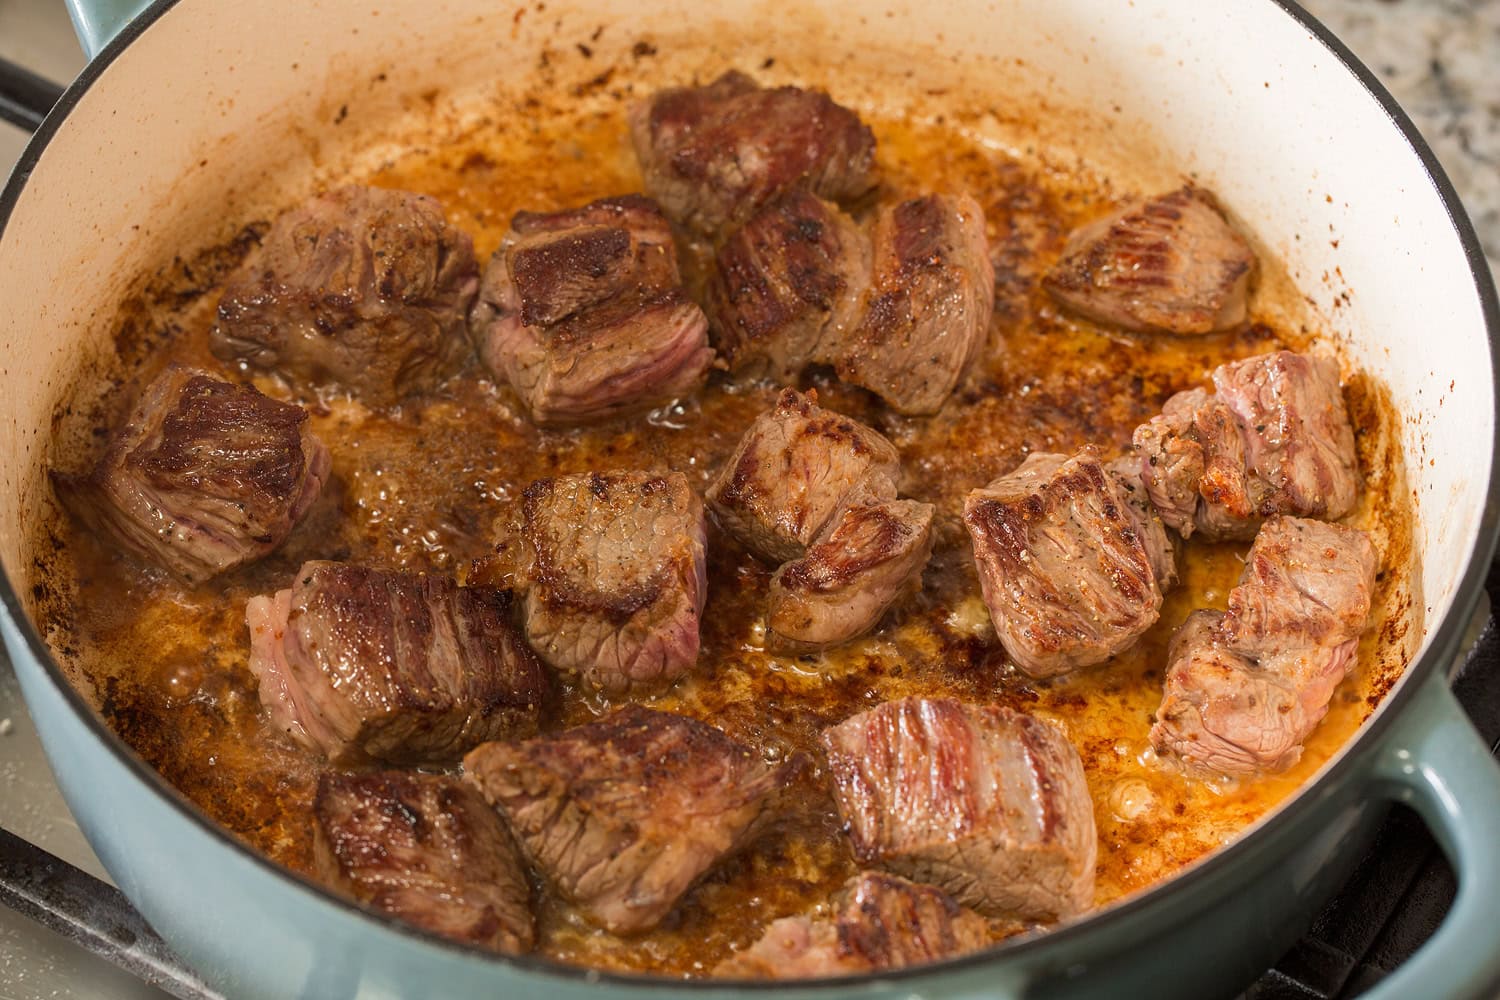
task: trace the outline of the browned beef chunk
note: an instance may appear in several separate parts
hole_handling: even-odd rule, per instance
[[[775,920],[757,942],[720,963],[712,973],[719,978],[794,979],[860,974],[940,961],[981,949],[991,941],[985,919],[956,903],[947,894],[931,886],[918,885],[889,874],[866,871],[851,879],[843,888],[841,901],[832,917],[796,916]]]
[[[725,227],[743,222],[778,194],[799,188],[835,202],[857,198],[872,189],[877,181],[873,135],[853,112],[833,102],[828,94],[791,87],[762,89],[747,75],[730,71],[708,86],[665,89],[632,109],[630,116],[631,136],[648,191],[677,223],[708,237]]]
[[[1353,434],[1340,390],[1336,363],[1327,358],[1280,351],[1225,364],[1213,372],[1217,395],[1194,389],[1169,398],[1162,414],[1137,428],[1135,435],[1144,484],[1165,522],[1186,537],[1198,530],[1209,538],[1251,538],[1263,519],[1280,513],[1336,519],[1352,511],[1358,495],[1358,467]]]
[[[524,865],[508,832],[477,791],[456,779],[436,775],[390,772],[353,775],[322,774],[314,802],[314,848],[319,877],[366,905],[446,937],[508,953],[529,952],[536,937]]]
[[[968,495],[964,511],[985,600],[1001,642],[1018,667],[1038,679],[1100,662],[1126,649],[1159,618],[1163,586],[1175,579],[1175,572],[1163,575],[1174,559],[1165,533],[1152,527],[1125,482],[1105,469],[1092,448],[1074,457],[1034,453],[1015,471]]]
[[[278,217],[261,246],[226,284],[210,344],[217,357],[280,373],[300,391],[312,385],[346,391],[373,406],[392,405],[403,397],[428,391],[466,362],[472,351],[465,333],[467,315],[478,285],[478,268],[469,236],[446,223],[440,204],[430,197],[397,191],[349,185],[317,196]]]
[[[665,917],[684,893],[719,860],[750,842],[772,818],[774,801],[797,763],[773,769],[758,753],[710,726],[686,717],[629,705],[595,721],[558,734],[516,743],[489,743],[471,752],[464,761],[466,776],[501,813],[532,863],[561,898],[579,907],[588,919],[617,934],[649,930]]]
[[[315,501],[331,472],[330,453],[307,426],[308,416],[300,407],[270,399],[251,386],[226,383],[199,371],[171,365],[147,386],[124,425],[112,434],[106,452],[86,476],[53,473],[53,481],[65,506],[90,528],[137,557],[164,567],[188,583],[198,583],[233,567],[259,559],[281,544]]]
[[[1228,773],[1283,770],[1299,759],[1303,742],[1325,715],[1334,690],[1354,664],[1358,639],[1369,613],[1378,559],[1365,532],[1307,519],[1279,517],[1265,522],[1253,545],[1239,583],[1228,597],[1228,612],[1198,611],[1179,629],[1170,646],[1164,698],[1150,736],[1160,753],[1176,755],[1193,768]]]
[[[707,319],[683,291],[670,227],[654,202],[636,195],[602,199],[578,209],[546,214],[519,212],[487,269],[469,324],[482,364],[511,387],[536,423],[545,426],[577,424],[650,408],[695,391],[714,356],[707,343]]]
[[[554,669],[579,676],[588,687],[611,693],[665,687],[695,664],[699,647],[699,621],[706,595],[706,529],[702,503],[681,473],[609,472],[539,480],[525,490],[523,539],[529,564],[524,605],[525,632],[536,651]]]
[[[824,360],[857,319],[870,278],[870,248],[867,236],[836,207],[798,189],[765,206],[718,249],[715,271],[708,286],[708,310],[719,351],[734,373],[789,382],[811,362]]]
[[[1211,195],[1201,189],[1186,187],[1171,193],[1139,202],[1116,214],[1081,227],[1070,238],[1058,265],[1044,278],[1043,285],[1060,303],[1098,322],[1138,332],[1202,334],[1230,328],[1244,322],[1255,257],[1245,240],[1225,221]]]
[[[544,671],[513,623],[513,596],[506,590],[458,586],[443,577],[385,572],[347,564],[314,561],[304,564],[290,588],[249,600],[245,613],[251,636],[250,668],[260,682],[260,696],[275,726],[337,764],[373,760],[401,763],[448,762],[483,741],[533,732],[548,688]]]
[[[899,455],[889,440],[860,422],[817,406],[815,392],[804,395],[788,388],[781,393],[774,408],[756,419],[707,491],[707,498],[722,526],[754,553],[775,564],[799,557],[840,510],[856,503],[875,503],[896,498]]]
[[[1079,755],[1066,738],[1049,724],[1000,706],[971,706],[949,699],[911,698],[882,704],[825,731],[823,736],[839,808],[858,858],[942,888],[961,903],[986,914],[1032,920],[1055,920],[1078,914],[1092,905],[1097,847],[1093,810]]]
[[[906,414],[936,413],[984,349],[994,302],[994,274],[988,251],[983,211],[969,195],[931,195],[883,208],[875,221],[873,241],[873,278],[861,323],[831,351],[839,376],[882,397],[893,409]]]
[[[778,649],[798,652],[815,650],[845,642],[872,629],[896,600],[920,586],[921,574],[932,552],[934,506],[910,500],[896,500],[846,509],[825,531],[801,559],[782,565],[771,581],[767,622],[769,646]]]

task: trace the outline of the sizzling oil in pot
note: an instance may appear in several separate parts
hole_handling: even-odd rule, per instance
[[[1172,630],[1196,607],[1223,607],[1247,546],[1191,541],[1183,551],[1181,584],[1168,596],[1160,622],[1129,652],[1055,683],[1034,683],[1008,664],[983,607],[959,513],[964,493],[1015,467],[1030,450],[1071,451],[1091,442],[1117,454],[1171,393],[1201,383],[1218,363],[1284,346],[1306,347],[1310,331],[1260,321],[1237,333],[1185,339],[1124,336],[1061,315],[1034,282],[1056,257],[1068,229],[1111,203],[1086,177],[1008,158],[940,120],[918,123],[863,110],[878,137],[885,196],[966,188],[985,206],[997,263],[997,302],[988,355],[969,385],[931,419],[894,416],[867,395],[814,375],[820,404],[870,422],[903,451],[903,494],[939,505],[938,544],[920,595],[896,607],[872,635],[823,654],[780,658],[764,652],[763,610],[770,572],[717,531],[709,536],[710,581],[700,662],[690,676],[650,704],[709,720],[777,760],[802,750],[817,760],[819,730],[884,700],[919,693],[1006,704],[1060,723],[1083,755],[1101,838],[1096,902],[1101,906],[1154,883],[1227,841],[1295,790],[1347,741],[1405,665],[1410,516],[1389,414],[1378,385],[1354,373],[1346,389],[1368,487],[1355,523],[1375,530],[1384,566],[1357,672],[1340,688],[1299,763],[1284,774],[1241,782],[1185,777],[1158,764],[1146,740]],[[50,527],[58,556],[42,622],[65,658],[85,672],[107,722],[187,796],[250,845],[293,869],[311,871],[311,795],[320,764],[267,726],[247,664],[246,598],[284,586],[303,559],[326,558],[461,575],[515,513],[521,490],[536,477],[606,468],[678,469],[701,491],[751,420],[774,400],[775,386],[733,384],[718,373],[698,396],[652,414],[576,431],[544,433],[526,423],[476,370],[453,380],[441,394],[381,415],[340,399],[317,404],[312,425],[333,452],[335,480],[304,525],[268,560],[189,589],[112,552],[62,518]],[[750,851],[714,869],[657,930],[627,940],[593,929],[561,903],[542,901],[539,952],[567,962],[692,976],[756,938],[768,921],[824,904],[856,867],[818,768],[794,813]],[[583,114],[538,105],[528,121],[475,129],[451,144],[408,152],[366,180],[435,195],[487,256],[517,209],[550,210],[640,188],[620,105]],[[253,241],[253,233],[177,269],[162,299],[180,303],[172,313],[129,312],[118,342],[122,399],[170,359],[223,371],[206,349],[216,283]],[[553,726],[584,721],[607,706],[567,689]],[[81,398],[75,410],[103,424],[121,408]],[[55,456],[54,465],[75,469],[94,457],[86,446]],[[285,388],[263,378],[262,390],[285,397]]]

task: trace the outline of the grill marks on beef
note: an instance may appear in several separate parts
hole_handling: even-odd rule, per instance
[[[792,380],[811,362],[831,361],[840,340],[857,321],[870,279],[870,247],[867,235],[836,207],[803,190],[794,190],[767,205],[721,245],[707,290],[707,306],[719,350],[733,373],[785,382]]]
[[[1030,676],[1044,678],[1100,662],[1127,648],[1159,618],[1163,589],[1176,579],[1170,542],[1127,480],[1105,468],[1092,448],[1074,457],[1035,453],[1013,472],[968,495],[964,511],[985,601],[1001,642],[1015,663]]]
[[[489,743],[471,752],[464,761],[466,776],[502,815],[534,867],[562,898],[578,906],[591,921],[615,933],[644,932],[659,923],[698,879],[723,858],[751,842],[772,819],[777,796],[801,764],[801,759],[773,769],[754,751],[711,726],[686,717],[630,704],[594,722],[553,735],[515,743]]]
[[[545,427],[579,424],[646,409],[692,393],[701,385],[714,354],[707,344],[707,318],[683,291],[670,227],[654,201],[628,194],[558,213],[518,213],[487,269],[469,324],[482,363],[493,375],[509,384],[536,423]]]
[[[942,888],[959,902],[989,915],[1052,921],[1077,914],[1092,905],[1097,844],[1092,806],[1078,753],[1061,733],[1044,722],[999,706],[969,706],[950,699],[911,698],[886,703],[824,731],[824,740],[838,804],[858,858]]]
[[[873,226],[873,277],[862,320],[832,354],[840,378],[876,393],[898,412],[919,415],[935,413],[961,381],[985,346],[994,302],[994,274],[985,233],[985,218],[979,205],[969,195],[931,195],[882,208]]]
[[[876,431],[859,422],[816,405],[816,394],[784,389],[773,408],[756,419],[707,491],[707,500],[724,528],[755,554],[773,564],[803,557],[808,547],[841,510],[857,500],[895,499],[899,455],[894,445]]]
[[[341,764],[373,760],[409,764],[450,762],[482,741],[532,733],[549,687],[543,669],[513,624],[513,597],[508,591],[479,587],[461,587],[442,577],[387,572],[332,562],[304,563],[291,587],[247,602],[246,619],[251,635],[251,666],[273,724],[309,749]]]
[[[1188,187],[1134,204],[1120,213],[1081,227],[1069,239],[1060,262],[1043,279],[1044,288],[1062,304],[1098,322],[1140,332],[1203,334],[1226,329],[1245,322],[1249,287],[1256,260],[1246,241],[1225,221],[1211,195],[1199,188]]]
[[[530,888],[520,856],[504,825],[476,790],[455,779],[435,775],[389,772],[354,775],[323,774],[319,780],[313,808],[314,851],[319,878],[368,906],[455,940],[512,954],[530,951],[536,936],[530,905]]]
[[[1302,743],[1324,716],[1334,690],[1354,664],[1356,648],[1370,610],[1378,558],[1365,532],[1307,519],[1280,517],[1267,521],[1253,543],[1241,580],[1229,596],[1227,612],[1198,611],[1175,634],[1169,652],[1164,698],[1150,736],[1156,747],[1196,768],[1227,773],[1285,770],[1300,757]]]
[[[668,686],[694,665],[699,650],[699,621],[706,597],[706,528],[702,503],[681,473],[610,472],[538,480],[526,489],[523,502],[527,586],[523,603],[526,634],[539,656],[556,670],[576,675],[590,688],[614,694]]]
[[[1251,538],[1264,518],[1282,514],[1339,519],[1353,509],[1358,495],[1358,466],[1353,432],[1340,391],[1337,365],[1329,358],[1280,351],[1223,365],[1212,373],[1217,395],[1196,388],[1169,398],[1161,414],[1136,429],[1134,439],[1145,487],[1165,522],[1185,538],[1198,531],[1210,538]]]
[[[870,191],[877,182],[874,136],[853,112],[837,104],[825,93],[790,87],[762,89],[747,75],[732,70],[705,87],[666,88],[630,111],[631,136],[648,193],[660,203],[673,221],[705,237],[731,225],[742,223],[767,202],[786,191],[801,189],[838,203],[856,199]]]
[[[934,506],[910,500],[895,500],[877,504],[852,507],[840,516],[801,559],[783,564],[772,577],[767,612],[768,644],[774,649],[795,652],[812,651],[843,643],[872,629],[896,601],[918,589],[933,546]]]
[[[986,920],[934,887],[919,885],[889,874],[866,871],[846,882],[833,917],[792,916],[773,922],[757,942],[720,963],[712,973],[719,978],[795,979],[859,974],[931,963],[975,951],[990,943]]]
[[[250,386],[223,382],[205,373],[172,364],[147,386],[124,425],[113,433],[106,451],[87,476],[52,475],[62,502],[84,523],[138,557],[161,566],[188,583],[198,583],[234,567],[261,558],[281,544],[313,504],[331,473],[330,453],[307,427],[308,416],[300,407],[271,399]]]
[[[469,235],[447,224],[440,205],[430,197],[404,192],[349,185],[317,196],[277,218],[258,251],[226,282],[210,344],[216,356],[280,374],[301,392],[310,386],[344,390],[373,406],[390,406],[404,397],[427,391],[464,364],[470,353],[464,324],[478,285],[478,269]]]

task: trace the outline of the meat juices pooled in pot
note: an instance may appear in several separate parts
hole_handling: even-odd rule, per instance
[[[897,500],[846,509],[819,537],[802,558],[782,565],[772,578],[768,600],[767,641],[769,648],[795,652],[813,651],[844,642],[870,631],[894,602],[918,589],[932,550],[935,506],[910,500]]]
[[[935,887],[916,884],[889,874],[866,871],[852,878],[844,887],[832,917],[792,916],[773,921],[758,941],[720,963],[712,973],[718,978],[788,979],[850,975],[908,967],[956,957],[982,948],[991,943],[986,921]]]
[[[274,726],[336,765],[375,760],[401,764],[448,763],[483,741],[533,733],[549,686],[545,673],[513,623],[513,597],[507,590],[459,586],[444,577],[386,572],[348,564],[314,561],[303,565],[290,588],[249,600],[245,613],[251,640],[250,666]]]
[[[1088,909],[1093,903],[1097,841],[1092,805],[1078,752],[1055,727],[1000,706],[970,706],[951,699],[910,698],[883,704],[826,730],[823,736],[838,805],[858,859],[943,888],[960,903],[988,915],[1042,921],[1060,920]]]
[[[319,878],[372,908],[455,940],[508,953],[530,952],[536,938],[526,871],[515,845],[503,824],[477,791],[453,777],[404,772],[347,775],[324,773],[319,780],[313,807],[314,850]]]
[[[228,383],[194,369],[170,365],[146,387],[124,424],[113,432],[105,452],[88,475],[51,474],[62,504],[91,529],[143,560],[165,568],[187,583],[199,583],[232,568],[259,559],[280,545],[311,507],[331,473],[330,453],[308,427],[308,416],[302,408],[266,397],[252,386]]]
[[[422,194],[350,185],[314,197],[278,217],[259,248],[226,283],[210,344],[216,356],[282,375],[301,395],[314,388],[346,392],[371,406],[384,407],[429,390],[460,368],[471,355],[465,322],[478,285],[478,269],[469,235],[447,224],[440,203]]]
[[[542,479],[525,490],[523,540],[526,560],[523,611],[526,634],[537,654],[553,669],[576,676],[590,689],[616,694],[667,687],[691,668],[698,656],[700,619],[706,596],[706,528],[702,503],[681,473],[609,472]]]
[[[708,489],[706,496],[721,526],[752,552],[773,565],[802,557],[824,527],[849,505],[896,499],[899,453],[884,436],[856,420],[816,406],[816,393],[803,394],[785,388],[772,409],[755,420]]]
[[[657,200],[673,221],[703,236],[712,236],[725,227],[743,222],[769,200],[789,190],[802,189],[837,203],[857,199],[873,189],[877,181],[874,136],[853,112],[835,103],[827,94],[788,86],[763,90],[747,75],[732,70],[707,86],[664,89],[630,110],[631,137],[648,193]]]
[[[707,306],[718,351],[735,375],[789,382],[812,362],[832,362],[834,350],[862,313],[863,300],[870,281],[870,248],[868,236],[835,206],[799,189],[768,204],[720,246],[707,290]]]
[[[1176,755],[1195,768],[1230,773],[1284,770],[1300,757],[1303,742],[1325,715],[1335,688],[1355,665],[1358,640],[1369,615],[1379,557],[1363,531],[1306,519],[1279,517],[1265,522],[1252,547],[1239,583],[1229,595],[1227,612],[1195,611],[1174,636],[1169,652],[1164,698],[1151,731],[1151,740],[1161,753]]]
[[[487,743],[464,758],[465,775],[501,813],[533,865],[560,897],[578,906],[589,920],[615,933],[643,932],[657,925],[704,872],[755,838],[774,817],[774,804],[802,758],[774,769],[756,752],[713,727],[684,716],[628,705],[596,721],[556,734],[516,743]]]
[[[1159,618],[1163,587],[1175,580],[1170,542],[1142,505],[1133,498],[1128,481],[1104,467],[1091,447],[1073,457],[1034,453],[1014,471],[967,495],[964,509],[985,602],[1001,642],[1015,663],[1031,677],[1045,678],[1104,661],[1132,645]]]
[[[1263,519],[1279,514],[1335,519],[1352,512],[1358,497],[1359,475],[1354,436],[1342,396],[1336,362],[1324,357],[1280,351],[1222,365],[1212,373],[1217,395],[1196,388],[1170,397],[1161,414],[1136,429],[1134,438],[1144,484],[1165,522],[1185,538],[1197,531],[1211,539],[1252,539]]]
[[[1234,327],[1246,321],[1249,286],[1257,260],[1246,241],[1225,221],[1211,195],[1201,189],[1186,187],[1171,193],[1139,202],[1120,212],[1079,228],[1069,239],[1060,262],[1043,278],[1043,287],[1062,304],[1099,323],[1134,331],[1176,334],[1204,334]]]
[[[882,208],[874,224],[872,281],[861,320],[831,352],[839,378],[877,393],[892,409],[904,414],[922,415],[936,413],[984,351],[994,302],[994,273],[985,234],[985,218],[979,205],[969,195],[933,195]]]
[[[536,424],[543,426],[581,424],[659,405],[696,391],[714,357],[707,343],[707,319],[683,290],[670,226],[653,201],[634,194],[594,202],[581,208],[552,213],[519,212],[488,267],[469,325],[482,363],[491,373],[511,386]]]

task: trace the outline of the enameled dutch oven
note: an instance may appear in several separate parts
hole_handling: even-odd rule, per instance
[[[783,996],[1207,996],[1233,994],[1279,956],[1346,874],[1388,803],[1409,802],[1429,824],[1459,874],[1458,900],[1435,937],[1373,992],[1383,996],[1492,996],[1500,985],[1500,772],[1445,684],[1494,549],[1497,520],[1494,420],[1497,297],[1469,221],[1431,153],[1393,100],[1341,44],[1291,3],[1266,0],[1070,0],[865,3],[659,0],[647,6],[561,0],[540,3],[261,0],[248,4],[160,0],[138,14],[125,0],[72,0],[75,25],[94,59],[39,130],[0,199],[0,549],[4,567],[4,638],[57,777],[77,819],[114,879],[164,937],[209,980],[234,997],[709,996],[772,991]],[[1417,512],[1420,573],[1412,582],[1426,622],[1419,655],[1357,737],[1293,800],[1231,844],[1166,883],[1068,927],[931,968],[806,985],[731,986],[633,978],[477,953],[365,913],[262,860],[210,823],[109,732],[70,686],[27,612],[34,568],[27,542],[50,500],[42,472],[53,412],[83,362],[107,347],[114,303],[146,262],[159,261],[340,169],[342,109],[408,124],[437,91],[536,71],[544,47],[559,52],[588,37],[603,55],[640,37],[702,48],[721,63],[781,50],[875,54],[896,76],[919,64],[932,79],[1030,94],[1040,107],[1096,109],[1093,149],[1144,143],[1217,192],[1303,287],[1339,300],[1325,324],[1349,361],[1387,382],[1403,420],[1403,441]]]

